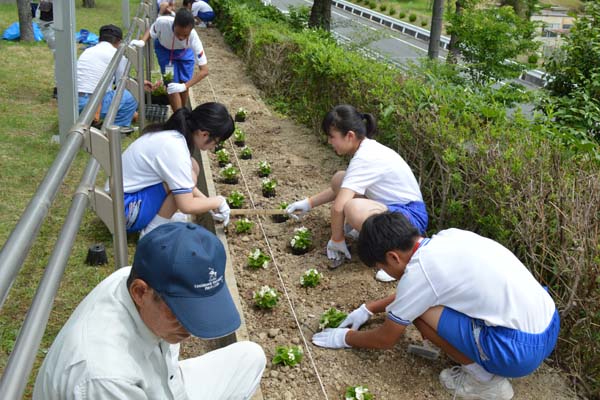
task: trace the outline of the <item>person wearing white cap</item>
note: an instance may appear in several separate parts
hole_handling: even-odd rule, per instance
[[[232,334],[240,327],[240,318],[225,281],[226,254],[223,246],[216,236],[200,226],[189,223],[170,223],[161,226],[144,237],[138,244],[132,267],[121,268],[101,282],[79,305],[56,337],[38,373],[33,394],[33,400],[180,399],[249,399],[258,388],[266,362],[262,347],[252,342],[239,342],[194,358],[179,361],[179,343],[191,335],[204,339],[214,339]]]

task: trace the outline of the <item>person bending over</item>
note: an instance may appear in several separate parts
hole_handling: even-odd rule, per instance
[[[366,265],[383,269],[398,280],[396,293],[386,298],[363,304],[343,321],[339,328],[325,330],[314,335],[312,340],[315,345],[330,348],[392,348],[401,337],[408,325],[414,324],[423,336],[439,347],[460,365],[440,371],[440,380],[444,387],[461,398],[507,400],[513,398],[513,389],[508,379],[530,375],[554,349],[560,329],[559,315],[551,297],[513,253],[498,243],[471,232],[458,229],[444,229],[430,239],[422,237],[419,232],[402,214],[387,212],[369,217],[364,223],[358,241],[359,256]],[[357,330],[375,313],[385,312],[387,317],[383,325],[371,330],[361,331]]]

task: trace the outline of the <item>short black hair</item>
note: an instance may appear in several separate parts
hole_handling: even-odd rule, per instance
[[[99,42],[105,41],[110,43],[115,44],[122,40],[123,36],[122,29],[117,26],[111,24],[105,25],[100,28],[99,35]]]
[[[366,219],[362,226],[358,241],[358,252],[360,260],[368,266],[373,267],[378,263],[384,262],[386,257],[387,252],[394,250],[406,251],[411,250],[418,237],[420,236],[419,230],[411,224],[403,214],[396,212],[383,212],[385,213],[373,215]]]
[[[193,15],[191,11],[186,8],[179,8],[175,15],[174,22],[174,26],[178,26],[184,28],[191,27],[195,27],[195,20]]]

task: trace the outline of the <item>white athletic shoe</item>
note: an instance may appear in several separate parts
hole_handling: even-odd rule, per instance
[[[507,378],[502,377],[495,375],[490,382],[481,382],[476,379],[469,373],[460,366],[456,366],[451,368],[445,369],[440,373],[440,381],[449,391],[454,392],[454,398],[488,400],[509,400],[513,398],[514,393],[511,385]]]
[[[396,281],[396,278],[393,277],[388,274],[382,269],[380,269],[376,274],[375,278],[377,281],[384,282],[391,282]]]

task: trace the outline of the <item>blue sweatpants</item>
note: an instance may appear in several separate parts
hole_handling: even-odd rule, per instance
[[[115,119],[114,124],[118,126],[130,126],[134,115],[138,107],[138,103],[132,94],[128,91],[124,90]],[[105,117],[116,92],[111,90],[107,92],[103,98],[101,111],[100,115],[102,119]],[[88,102],[91,95],[89,94],[79,94],[79,112],[81,112]]]

